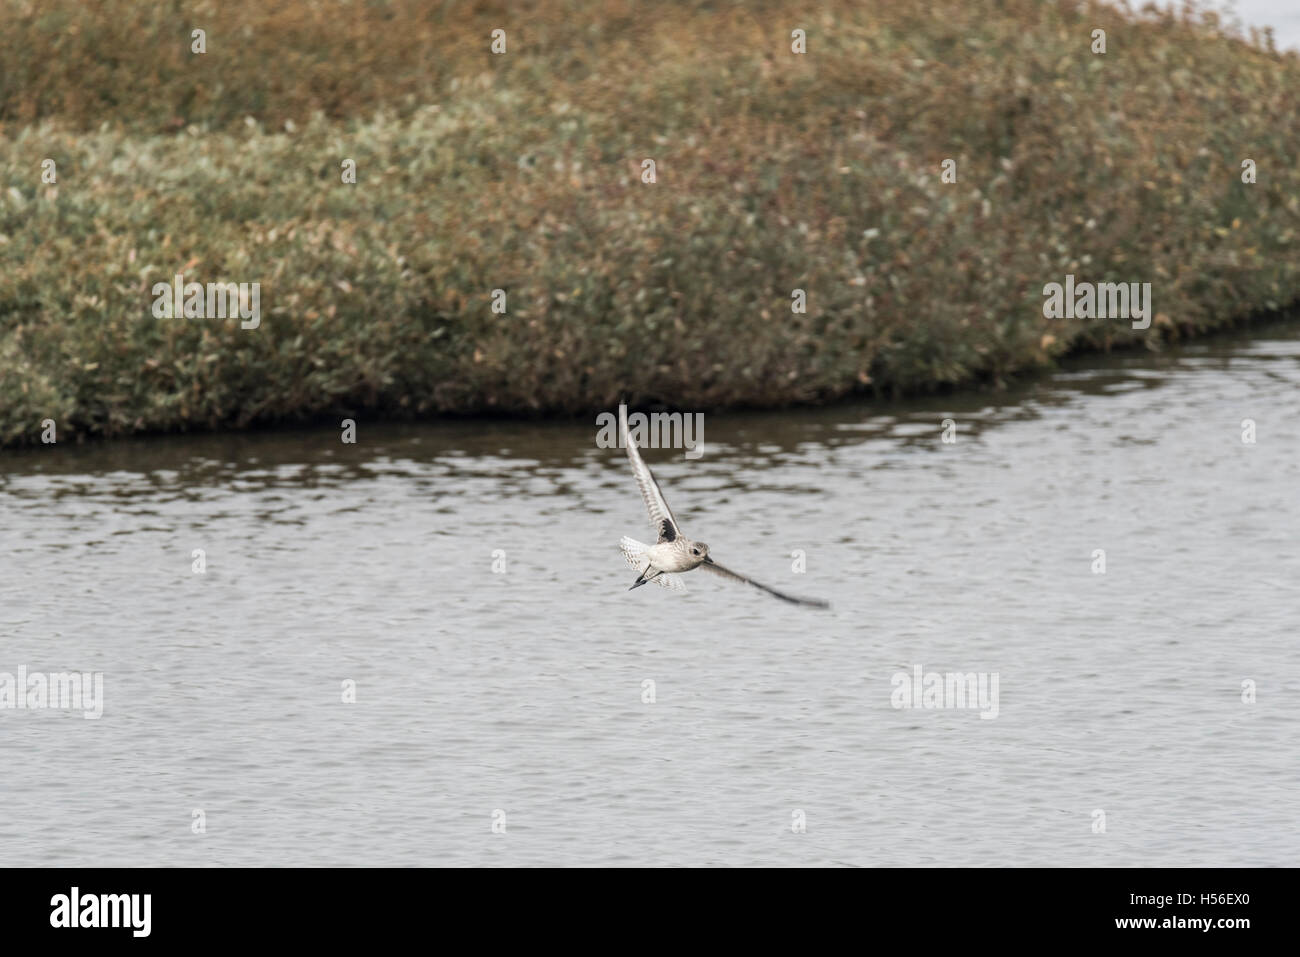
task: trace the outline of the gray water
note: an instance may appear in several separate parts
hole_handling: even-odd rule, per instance
[[[68,444],[0,455],[0,672],[103,672],[103,717],[62,709],[0,709],[0,863],[7,865],[709,865],[1294,865],[1299,863],[1300,521],[1300,327],[1262,326],[1250,337],[1215,338],[1159,356],[1143,352],[1083,361],[1004,393],[705,417],[705,455],[691,462],[677,449],[645,452],[686,534],[709,543],[717,559],[785,590],[832,600],[830,612],[786,605],[748,588],[690,572],[686,594],[641,587],[616,550],[619,536],[652,537],[622,451],[597,448],[595,423],[455,422],[391,427],[360,420],[357,445],[343,445],[336,429]],[[928,671],[998,674],[999,710],[894,708],[893,675]],[[1241,442],[1245,418],[1257,422],[1256,444]],[[956,443],[941,442],[943,418],[956,422]],[[193,573],[193,549],[206,551],[206,573]],[[1094,549],[1106,550],[1105,574],[1094,573]]]

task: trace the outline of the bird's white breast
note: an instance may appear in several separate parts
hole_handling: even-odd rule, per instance
[[[679,572],[691,569],[697,565],[700,561],[691,557],[686,549],[680,546],[678,542],[664,542],[651,547],[646,553],[646,557],[653,567],[664,572]]]

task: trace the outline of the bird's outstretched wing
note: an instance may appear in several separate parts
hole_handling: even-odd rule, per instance
[[[680,530],[650,469],[643,461],[627,427],[625,412],[620,408],[620,428],[635,478],[646,505],[652,526],[656,529],[659,543],[674,541],[680,534]]]
[[[710,558],[706,558],[699,567],[722,577],[753,586],[789,603],[829,609],[830,603],[819,599],[809,599],[793,596],[782,592],[719,565]]]

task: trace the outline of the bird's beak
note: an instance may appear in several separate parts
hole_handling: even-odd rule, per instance
[[[703,563],[714,564],[712,557],[706,555],[703,559]]]

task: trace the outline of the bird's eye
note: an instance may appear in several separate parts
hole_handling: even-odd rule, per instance
[[[692,553],[697,556],[701,553],[700,552],[699,549],[692,549]]]

